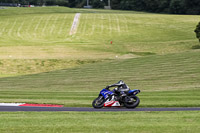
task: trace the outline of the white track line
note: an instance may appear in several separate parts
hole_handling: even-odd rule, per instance
[[[0,106],[19,106],[24,104],[26,103],[0,103]]]
[[[72,35],[76,33],[78,27],[80,15],[82,15],[80,13],[76,13],[76,15],[75,15],[73,23],[69,34]]]

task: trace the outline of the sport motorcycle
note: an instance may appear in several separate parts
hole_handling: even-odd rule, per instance
[[[136,89],[132,90],[130,90],[127,92],[118,92],[114,90],[111,91],[107,89],[102,89],[100,92],[98,97],[92,102],[92,106],[95,108],[112,107],[123,107],[123,106],[127,108],[135,108],[139,105],[140,101],[140,100],[136,95],[141,92],[139,91],[141,90]]]

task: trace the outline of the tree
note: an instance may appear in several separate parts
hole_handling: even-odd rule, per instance
[[[184,2],[185,4],[184,0],[171,0],[170,5],[170,13],[177,14],[185,14],[185,9],[186,11],[185,6]]]
[[[112,9],[121,9],[120,6],[120,4],[121,0],[111,0],[111,5]]]
[[[194,31],[196,34],[197,40],[198,38],[200,43],[200,21],[196,27],[195,31]]]
[[[186,9],[186,14],[200,14],[200,4],[199,0],[184,0],[185,2],[186,8],[187,10]]]
[[[103,1],[97,0],[92,0],[92,6],[95,8],[104,8],[105,4],[106,3],[102,0]]]

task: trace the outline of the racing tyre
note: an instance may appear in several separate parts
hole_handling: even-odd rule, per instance
[[[92,106],[95,108],[102,108],[104,106],[105,100],[103,96],[99,96],[99,97],[95,99],[92,103]]]
[[[124,106],[128,108],[135,108],[139,105],[140,101],[140,99],[136,96],[129,96],[125,97],[125,99]]]

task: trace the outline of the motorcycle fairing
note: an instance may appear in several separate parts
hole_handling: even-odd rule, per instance
[[[133,90],[131,90],[127,93],[130,94],[137,95],[140,91],[141,90],[135,89]]]
[[[106,99],[110,96],[108,95],[112,95],[115,94],[111,91],[104,89],[100,92],[101,96],[102,94],[105,99]]]
[[[110,100],[110,98],[108,99],[107,100],[104,104],[104,107],[120,107],[120,105],[119,101],[115,101],[115,98],[114,94]]]
[[[121,106],[119,102],[120,101],[116,101],[112,100],[114,101],[106,102],[104,103],[104,107],[120,107]]]
[[[115,101],[114,94],[113,92],[105,89],[103,89],[100,93],[101,96],[102,94],[104,98],[107,99],[105,103],[104,102],[104,107],[120,107],[120,105],[119,101]],[[112,98],[109,98],[110,95],[112,95]]]

